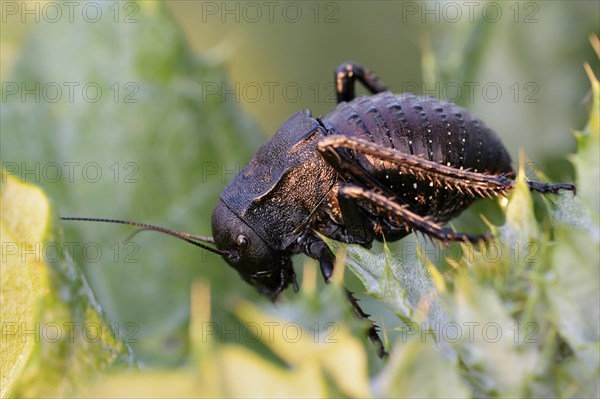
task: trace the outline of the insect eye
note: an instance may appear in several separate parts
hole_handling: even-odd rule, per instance
[[[236,239],[236,242],[239,247],[244,248],[248,246],[249,242],[248,237],[244,235],[238,235]]]

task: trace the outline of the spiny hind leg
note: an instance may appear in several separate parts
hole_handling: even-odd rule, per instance
[[[489,197],[507,194],[513,186],[514,182],[506,176],[500,175],[492,175],[474,172],[445,165],[379,145],[365,140],[352,138],[341,135],[331,135],[320,140],[317,148],[321,154],[338,172],[354,175],[358,175],[358,169],[362,169],[348,151],[372,156],[396,164],[400,173],[412,175],[422,180],[428,180],[436,186],[474,197]],[[380,184],[371,180],[370,183],[376,187]]]
[[[413,175],[420,179],[431,181],[434,185],[474,197],[488,197],[505,195],[515,186],[515,181],[507,175],[496,175],[480,173],[445,165],[408,154],[361,139],[350,138],[342,135],[330,135],[319,141],[318,148],[323,157],[331,163],[337,163],[340,169],[356,169],[351,164],[355,163],[345,150],[373,156],[385,161],[395,163],[398,167],[400,172]],[[562,190],[566,190],[576,192],[575,185],[566,183],[550,184],[529,181],[528,185],[531,190],[545,194],[549,193],[556,194]]]

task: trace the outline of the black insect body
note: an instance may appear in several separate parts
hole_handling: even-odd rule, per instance
[[[422,99],[410,94],[395,95],[389,92],[371,72],[353,63],[345,63],[335,71],[339,104],[334,111],[320,118],[313,118],[308,110],[298,112],[283,124],[270,141],[261,148],[247,167],[242,170],[224,190],[212,218],[214,242],[226,260],[247,281],[264,294],[274,297],[291,283],[298,289],[290,256],[302,252],[319,261],[324,279],[332,275],[334,257],[317,233],[339,241],[370,246],[373,240],[398,240],[412,231],[419,231],[440,240],[476,242],[488,237],[453,232],[441,225],[457,216],[479,197],[505,195],[515,184],[510,157],[496,134],[469,112],[452,103],[428,98]],[[555,193],[561,189],[575,190],[571,184],[550,185],[530,182],[532,190]],[[354,79],[361,81],[374,95],[354,98]]]
[[[489,237],[455,232],[442,225],[458,215],[478,198],[505,195],[514,185],[514,173],[509,155],[496,134],[468,111],[452,103],[431,98],[420,98],[408,93],[398,95],[389,92],[373,73],[354,63],[345,63],[336,69],[335,79],[338,104],[335,110],[320,118],[313,118],[308,110],[300,111],[287,120],[238,175],[225,188],[212,215],[213,238],[195,236],[149,225],[118,221],[170,234],[219,254],[249,283],[273,299],[290,284],[298,290],[291,258],[293,254],[304,253],[318,261],[325,280],[332,276],[334,256],[317,234],[340,241],[369,247],[374,240],[396,241],[415,230],[441,241],[479,242]],[[575,191],[574,185],[528,182],[530,189],[544,193],[556,193],[562,189]],[[354,98],[354,86],[357,79],[374,95]],[[368,334],[383,355],[383,349],[374,326]],[[353,308],[361,318],[366,316],[348,291]],[[215,243],[216,249],[202,245],[201,241]]]

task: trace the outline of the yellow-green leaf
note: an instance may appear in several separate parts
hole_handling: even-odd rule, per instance
[[[2,383],[0,389],[0,397],[5,397],[22,373],[33,351],[36,341],[40,339],[36,325],[39,321],[38,316],[40,298],[48,292],[48,271],[42,259],[42,252],[49,223],[49,203],[43,192],[37,187],[22,183],[2,170],[2,181],[0,185],[1,211],[0,222],[1,252],[0,281],[1,290],[0,297],[0,322],[2,330],[2,344],[0,348],[0,367]]]
[[[1,350],[2,370],[2,396],[11,395],[28,397],[65,395],[77,386],[116,364],[131,365],[133,360],[127,344],[118,340],[113,334],[113,327],[106,322],[102,312],[79,269],[71,262],[59,237],[58,230],[52,227],[52,210],[44,193],[37,187],[23,183],[3,171],[1,191],[2,207],[1,231],[2,235],[1,294],[1,308],[2,342]]]
[[[385,369],[374,379],[373,388],[377,397],[386,398],[464,398],[470,396],[469,388],[461,378],[456,363],[451,361],[444,357],[431,340],[427,341],[417,334],[404,342],[400,341],[392,348],[392,353]]]

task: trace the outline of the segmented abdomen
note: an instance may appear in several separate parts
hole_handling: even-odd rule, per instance
[[[465,168],[477,172],[491,174],[512,173],[510,157],[496,134],[468,111],[452,103],[431,98],[420,98],[410,93],[396,95],[386,91],[373,96],[357,98],[349,102],[340,103],[335,110],[320,119],[328,134],[337,134],[364,139],[389,148],[460,169]],[[396,166],[388,162],[380,162],[371,157],[354,154],[360,164],[376,179],[397,195],[399,200],[410,205],[412,210],[422,215],[430,215],[439,222],[444,222],[454,217],[472,203],[472,199],[454,191],[431,186],[429,181],[420,180],[406,174],[402,175]]]

